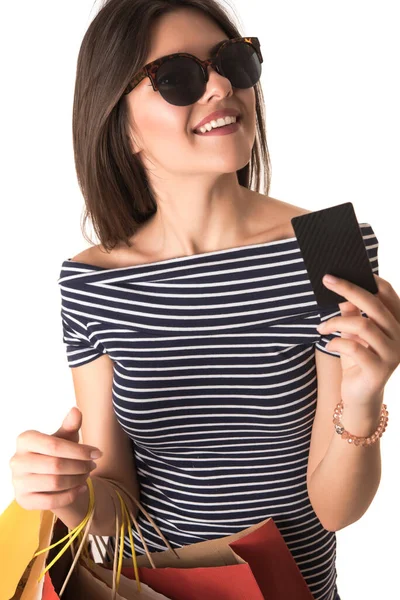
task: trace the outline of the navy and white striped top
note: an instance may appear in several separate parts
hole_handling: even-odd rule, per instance
[[[339,306],[321,310],[317,305],[296,237],[119,268],[104,268],[65,259],[58,282],[61,290],[63,335],[69,367],[81,366],[107,353],[114,363],[112,401],[119,423],[132,440],[141,492],[141,501],[174,547],[232,534],[272,516],[316,600],[332,600],[335,596],[336,574],[336,535],[324,529],[309,502],[306,477],[310,440],[317,399],[315,349],[340,357],[324,348],[339,332],[321,336],[315,328],[320,322],[340,314]],[[370,224],[359,224],[372,269],[378,275],[378,242]],[[166,549],[163,542],[141,516],[139,521],[150,551]],[[137,552],[144,553],[140,540],[133,531]],[[125,556],[131,555],[128,536],[125,545]]]

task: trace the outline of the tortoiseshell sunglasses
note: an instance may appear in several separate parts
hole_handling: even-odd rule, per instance
[[[193,55],[186,53],[177,53],[164,56],[147,64],[136,74],[124,93],[128,94],[148,75],[155,92],[159,91],[162,97],[168,102],[177,106],[187,106],[196,102],[204,94],[209,77],[208,69],[210,65],[221,75],[228,78],[234,88],[246,89],[254,86],[260,78],[263,59],[258,38],[254,37],[242,37],[228,39],[218,43],[211,51],[211,58],[203,61]]]

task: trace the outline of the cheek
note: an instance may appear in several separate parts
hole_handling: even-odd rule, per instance
[[[154,92],[152,87],[144,85],[142,89],[138,86],[136,95],[131,98],[129,109],[130,118],[134,124],[135,130],[139,132],[142,145],[153,152],[157,152],[157,145],[168,146],[175,144],[179,144],[180,139],[183,144],[189,130],[189,108],[175,106],[170,104],[163,99],[159,93]]]
[[[245,108],[247,118],[249,122],[255,125],[256,119],[256,97],[254,88],[249,88],[251,89],[238,90],[237,96],[241,103]]]
[[[187,109],[170,105],[157,94],[153,94],[157,97],[142,105],[136,116],[136,123],[141,132],[142,138],[145,145],[154,152],[157,153],[157,146],[167,147],[179,145],[187,142],[188,132],[188,116]]]

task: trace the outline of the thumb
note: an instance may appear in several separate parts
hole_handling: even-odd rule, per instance
[[[82,424],[82,414],[80,410],[75,406],[68,412],[68,413],[64,419],[61,426],[53,435],[60,438],[66,439],[77,442],[79,441],[79,430]]]

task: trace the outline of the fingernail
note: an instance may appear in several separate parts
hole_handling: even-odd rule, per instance
[[[323,278],[323,280],[324,282],[334,284],[338,282],[339,280],[335,276],[331,275],[325,275]]]
[[[100,457],[104,454],[99,450],[95,450],[90,453],[90,458],[95,459],[101,458]]]

